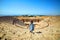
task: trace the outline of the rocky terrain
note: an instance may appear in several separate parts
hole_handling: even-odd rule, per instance
[[[35,27],[34,34],[29,32],[29,28],[21,28],[21,27],[12,24],[13,18],[12,17],[0,17],[0,40],[60,40],[60,16],[48,16],[48,18],[45,18],[45,16],[44,16],[44,20],[40,21],[38,25],[36,25],[37,27]],[[23,26],[23,27],[26,27],[26,26]],[[47,23],[49,23],[47,24]],[[49,24],[49,25],[48,25]],[[46,25],[47,25],[47,26]]]

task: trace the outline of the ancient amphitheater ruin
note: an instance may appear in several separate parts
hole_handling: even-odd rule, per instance
[[[38,16],[34,17],[28,17],[19,16],[15,17],[0,17],[0,40],[60,40],[60,16],[40,16],[42,17]],[[30,33],[29,30],[29,25],[31,20],[35,21],[34,22],[35,27],[34,32],[34,34]]]

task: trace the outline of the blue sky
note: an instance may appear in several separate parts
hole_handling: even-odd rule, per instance
[[[14,16],[19,15],[17,16],[22,15],[60,15],[60,11],[59,13],[60,9],[59,11],[60,7],[60,0],[0,0],[0,16],[10,16],[8,15],[12,16],[16,15]]]

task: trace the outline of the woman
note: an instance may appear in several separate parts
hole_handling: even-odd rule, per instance
[[[31,33],[34,31],[34,25],[32,20],[29,28],[29,29]]]

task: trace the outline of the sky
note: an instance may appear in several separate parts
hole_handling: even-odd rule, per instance
[[[0,0],[0,16],[14,16],[27,15],[60,15],[60,0]]]

